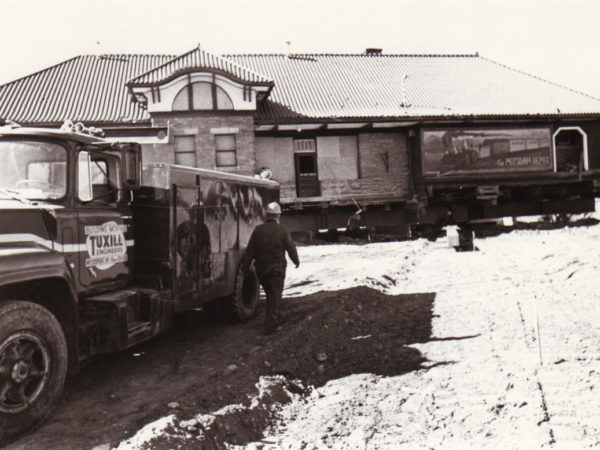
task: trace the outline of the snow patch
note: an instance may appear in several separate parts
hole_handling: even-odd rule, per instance
[[[600,226],[547,230],[518,230],[492,238],[476,239],[477,252],[454,252],[443,238],[435,242],[422,240],[361,245],[336,245],[299,248],[301,268],[288,270],[286,296],[304,296],[320,291],[332,291],[363,285],[391,294],[435,292],[431,341],[413,345],[428,359],[425,369],[390,378],[361,373],[332,381],[304,396],[288,393],[293,400],[280,408],[278,422],[261,441],[248,444],[245,448],[337,448],[576,448],[600,446],[600,397],[596,392],[600,383],[600,253],[596,248],[600,238]],[[171,415],[147,426],[118,448],[141,448],[150,439],[170,428],[186,428],[198,423],[208,428],[218,416],[242,407],[232,405],[210,414],[197,415],[194,419],[179,422]],[[270,387],[285,380],[263,376],[257,384],[259,394],[252,399],[250,408],[259,407],[261,395],[267,395]]]
[[[299,394],[292,393],[287,387],[289,380],[282,376],[276,376],[262,376],[255,385],[258,391],[257,395],[249,397],[251,406],[246,407],[240,404],[227,405],[210,414],[199,414],[190,419],[181,420],[174,414],[159,419],[146,425],[131,438],[122,442],[115,450],[143,449],[152,447],[152,441],[158,438],[182,438],[188,440],[193,447],[192,441],[200,445],[205,433],[215,422],[219,416],[224,416],[246,410],[252,410],[263,407],[265,399],[269,397],[276,388],[284,391],[290,399],[300,398]],[[267,404],[268,408],[276,408],[277,404]],[[302,383],[296,379],[295,384],[302,387]]]
[[[130,450],[147,448],[148,443],[157,436],[165,433],[166,429],[174,424],[175,416],[172,414],[159,419],[146,425],[135,434],[134,436],[127,440],[120,443],[116,450]]]

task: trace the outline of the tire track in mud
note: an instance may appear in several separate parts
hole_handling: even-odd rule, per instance
[[[535,381],[534,386],[540,397],[539,401],[542,414],[542,418],[538,422],[538,426],[547,428],[548,441],[547,445],[551,446],[560,442],[557,438],[557,434],[554,428],[557,418],[550,408],[548,400],[548,393],[542,378],[542,369],[549,366],[545,357],[542,342],[542,336],[540,331],[538,287],[543,285],[545,290],[549,288],[560,298],[568,298],[566,294],[559,289],[553,281],[557,281],[556,276],[560,274],[567,273],[566,279],[570,279],[582,264],[576,257],[557,267],[553,267],[542,272],[531,270],[520,271],[517,277],[513,278],[509,277],[506,279],[516,287],[527,286],[523,296],[530,299],[531,304],[527,305],[527,301],[517,297],[513,299],[517,310],[523,341],[532,354],[537,354],[537,362],[532,370],[532,375]],[[506,265],[518,266],[520,262],[515,258],[510,258]],[[553,254],[547,254],[540,259],[547,260]],[[578,266],[574,271],[569,268],[574,265]],[[531,310],[526,315],[527,306]],[[565,360],[559,357],[559,361]],[[560,307],[560,304],[555,307]]]
[[[536,360],[526,355],[530,353],[535,356],[536,328],[531,326],[524,311],[520,299],[512,294],[521,290],[520,285],[530,283],[531,278],[521,272],[515,277],[508,271],[503,271],[495,262],[493,271],[472,272],[468,267],[480,267],[488,264],[487,255],[483,252],[479,257],[475,254],[460,256],[472,259],[472,264],[459,266],[465,270],[456,272],[452,281],[443,278],[431,283],[431,290],[456,298],[441,310],[435,309],[435,313],[444,315],[458,319],[448,330],[478,327],[478,322],[466,323],[460,315],[450,314],[451,308],[457,308],[456,299],[460,297],[478,299],[477,290],[487,300],[467,301],[458,304],[459,308],[485,309],[480,322],[481,336],[486,343],[469,349],[487,354],[488,371],[495,374],[492,383],[482,380],[463,390],[463,395],[481,395],[494,403],[489,404],[490,418],[485,414],[476,419],[463,412],[450,419],[450,426],[462,420],[465,425],[470,422],[481,431],[487,430],[494,434],[487,434],[482,438],[484,442],[502,435],[505,426],[512,421],[525,419],[520,428],[526,432],[526,423],[540,427],[540,433],[531,434],[530,439],[538,435],[537,446],[546,441],[550,445],[555,442],[554,430],[548,426],[550,414],[541,380],[529,362]],[[441,254],[439,260],[428,268],[431,274],[448,264],[452,256]],[[478,435],[466,431],[462,438],[480,439]],[[513,267],[518,262],[504,259],[503,263]],[[439,402],[433,396],[429,401],[435,408]],[[518,340],[522,342],[523,348],[519,350]],[[533,400],[528,407],[528,397]],[[506,294],[502,286],[506,282]],[[489,386],[492,390],[482,392]],[[442,422],[434,424],[440,427]],[[437,300],[443,300],[441,295]]]
[[[537,314],[537,305],[535,306],[536,310],[536,324],[532,327],[528,327],[523,310],[522,302],[516,297],[515,302],[517,308],[523,335],[523,340],[530,351],[535,352],[537,346],[540,367],[542,366],[543,360],[540,340],[539,325]],[[548,445],[553,445],[556,443],[555,434],[550,422],[551,418],[546,399],[546,395],[538,373],[537,367],[533,374],[535,381],[535,386],[540,396],[540,407],[544,417],[536,424],[541,427],[545,422],[548,426],[548,437],[549,435]],[[534,301],[538,301],[534,297]],[[513,283],[518,284],[513,281]]]
[[[533,379],[532,385],[538,393],[541,417],[537,424],[547,437],[544,445],[564,445],[575,448],[600,444],[598,439],[600,416],[597,412],[599,403],[594,389],[598,384],[599,375],[598,338],[594,334],[595,327],[592,318],[598,311],[591,305],[595,296],[589,288],[593,278],[583,282],[585,277],[593,277],[593,271],[597,266],[596,260],[585,253],[576,253],[584,247],[568,248],[563,254],[553,246],[549,248],[545,247],[546,235],[523,236],[524,244],[534,243],[527,255],[517,252],[514,259],[511,253],[502,252],[502,267],[497,267],[498,273],[507,272],[511,275],[504,279],[514,287],[510,290],[518,294],[508,298],[516,307],[517,319],[521,330],[519,334],[531,354],[530,361],[537,363],[529,369]],[[519,267],[525,270],[502,270],[506,267]],[[494,251],[496,246],[489,246]]]
[[[593,391],[596,384],[592,375],[597,367],[600,356],[596,351],[589,352],[590,347],[597,348],[588,340],[590,335],[580,331],[590,326],[589,319],[577,311],[577,290],[568,290],[565,285],[547,284],[554,295],[542,298],[546,303],[550,301],[554,304],[561,319],[560,324],[561,328],[568,324],[578,324],[581,328],[574,329],[570,326],[565,326],[573,332],[567,336],[561,335],[562,328],[555,331],[550,335],[542,333],[543,319],[552,320],[552,315],[544,317],[545,308],[540,308],[540,318],[536,317],[537,342],[540,354],[540,365],[536,375],[538,377],[545,415],[543,422],[548,423],[556,444],[577,447],[589,446],[594,447],[600,445],[600,439],[593,440],[593,435],[598,436],[599,421],[598,406],[597,396]],[[577,364],[577,372],[584,377],[585,369],[589,370],[586,384],[590,387],[589,392],[581,389],[570,391],[571,382],[564,379],[565,371]],[[554,281],[571,279],[574,272],[570,270],[557,270],[545,275],[554,276]],[[564,390],[569,390],[569,395],[564,395]],[[572,261],[565,266],[572,266]],[[556,279],[557,273],[562,276]],[[572,373],[567,375],[571,379]]]

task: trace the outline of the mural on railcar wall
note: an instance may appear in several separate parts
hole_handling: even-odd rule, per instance
[[[553,162],[551,144],[551,133],[549,128],[495,129],[450,129],[422,130],[421,141],[424,174],[431,174],[472,173],[494,171],[545,171],[553,169]]]

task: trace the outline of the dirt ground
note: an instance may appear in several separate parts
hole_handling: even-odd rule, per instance
[[[285,322],[282,330],[271,336],[262,336],[262,311],[246,324],[231,324],[214,321],[202,313],[191,313],[181,318],[172,332],[122,353],[102,357],[86,363],[78,376],[68,380],[61,400],[43,426],[7,446],[6,449],[71,449],[112,448],[146,424],[169,414],[175,414],[178,421],[192,418],[199,413],[210,413],[230,404],[249,404],[249,396],[256,395],[256,384],[262,375],[284,375],[285,387],[262,398],[260,406],[241,412],[222,415],[209,427],[199,425],[186,433],[204,437],[196,443],[204,448],[222,448],[226,443],[239,444],[260,440],[264,429],[273,420],[270,404],[289,400],[288,392],[298,392],[350,374],[368,372],[383,375],[398,375],[420,369],[424,360],[421,352],[407,345],[427,341],[431,335],[432,308],[435,295],[430,293],[389,296],[367,287],[358,287],[334,292],[320,292],[304,297],[284,299]],[[187,442],[172,436],[152,441],[153,448],[174,448]]]

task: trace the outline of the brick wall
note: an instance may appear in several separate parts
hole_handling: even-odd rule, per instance
[[[293,138],[255,137],[255,148],[257,168],[266,167],[270,168],[273,174],[273,178],[281,184],[290,183],[295,187],[295,174],[294,161]]]
[[[321,181],[321,186],[322,196],[356,195],[357,194],[383,194],[408,195],[410,187],[408,181],[408,176],[390,176],[388,177],[372,177],[353,180],[325,181]]]
[[[193,113],[195,114],[159,115],[153,115],[152,120],[154,126],[169,126],[172,137],[180,135],[194,135],[198,167],[214,170],[219,170],[249,175],[255,174],[257,169],[255,160],[254,143],[254,117],[250,114],[222,114],[214,115],[210,113]],[[236,144],[236,151],[237,167],[216,167],[215,137],[214,130],[224,128],[234,129]],[[174,138],[168,144],[150,145],[143,145],[143,162],[148,163],[155,162],[174,163]]]
[[[362,133],[357,136],[345,136],[340,138],[339,143],[340,156],[356,154],[359,159],[353,179],[347,176],[355,169],[346,163],[346,167],[340,163],[335,172],[332,165],[335,161],[319,156],[320,149],[319,142],[326,142],[323,138],[317,138],[317,151],[319,167],[319,175],[322,197],[364,194],[391,194],[409,197],[411,193],[409,162],[407,140],[407,132],[381,132],[377,133]],[[281,197],[290,200],[296,198],[295,184],[291,180],[287,180],[281,184]],[[332,177],[331,173],[338,173],[343,170],[343,175],[338,178]],[[293,155],[289,155],[289,163],[293,168]],[[260,154],[260,146],[256,151]],[[330,166],[322,167],[323,163]]]
[[[361,178],[381,177],[408,176],[408,162],[407,139],[407,133],[403,132],[383,132],[381,133],[360,133],[359,138],[360,166]]]
[[[362,133],[358,135],[358,178],[345,180],[321,179],[321,191],[323,196],[336,196],[348,194],[380,194],[409,195],[410,190],[409,169],[407,145],[407,134],[403,132],[381,132],[379,133]]]
[[[317,138],[317,157],[322,197],[363,194],[379,194],[410,195],[409,163],[406,132],[379,132],[337,137],[331,136]],[[293,145],[293,139],[286,137],[260,137],[255,140],[256,157],[260,165],[270,167],[276,180],[280,182],[282,199],[296,199]]]
[[[275,180],[281,183],[281,198],[290,199],[296,198],[293,144],[292,138],[254,137],[254,120],[252,114],[226,114],[212,115],[208,113],[182,115],[154,115],[153,126],[170,126],[171,136],[182,135],[194,135],[198,167],[221,170],[249,175],[255,174],[260,167],[271,167]],[[359,160],[352,178],[347,176],[355,169],[351,164],[347,168],[340,164],[336,172],[331,164],[328,172],[323,169],[323,179],[320,179],[322,197],[363,194],[379,194],[410,195],[410,185],[407,140],[407,134],[403,132],[375,132],[373,133],[362,133],[357,136],[342,136],[334,147],[331,138],[318,138],[316,142],[329,143],[328,153],[339,147],[340,156],[356,155]],[[231,128],[236,130],[237,166],[216,168],[214,129]],[[174,163],[174,139],[169,144],[155,145],[144,145],[143,150],[144,163],[155,162]],[[343,176],[337,179],[331,176],[343,169]],[[323,158],[318,164],[325,164],[328,158]],[[317,143],[317,157],[319,161],[319,147]]]

